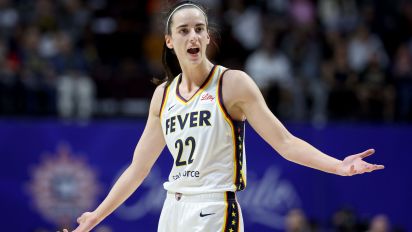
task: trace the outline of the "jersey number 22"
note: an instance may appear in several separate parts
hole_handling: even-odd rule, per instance
[[[196,145],[195,139],[192,137],[188,137],[183,143],[183,140],[179,139],[175,142],[175,148],[178,149],[178,154],[175,163],[176,166],[183,166],[189,164],[191,164],[193,161],[193,156]],[[185,160],[182,161],[182,157],[183,151],[186,149],[183,149],[189,146],[190,144],[190,153],[189,157],[187,161]]]

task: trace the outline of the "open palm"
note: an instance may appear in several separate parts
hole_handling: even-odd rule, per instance
[[[344,159],[338,167],[337,171],[339,175],[346,176],[350,176],[358,174],[362,174],[366,172],[371,172],[377,170],[383,169],[384,167],[383,165],[371,164],[367,162],[366,163],[363,159],[373,154],[376,151],[373,149],[369,149],[365,151],[360,153],[348,156]]]

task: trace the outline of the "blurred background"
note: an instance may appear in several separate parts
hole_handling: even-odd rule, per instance
[[[299,166],[283,160],[248,127],[246,132],[247,142],[249,187],[239,197],[244,213],[246,231],[412,231],[411,206],[412,185],[407,172],[412,161],[409,146],[412,141],[412,0],[256,0],[200,0],[207,8],[216,45],[209,46],[208,55],[214,63],[246,71],[259,86],[270,108],[293,133],[334,157],[341,158],[371,147],[376,148],[377,154],[366,160],[387,165],[385,171],[347,178],[337,177]],[[7,219],[4,231],[55,231],[63,226],[74,227],[76,217],[85,210],[91,210],[102,200],[121,171],[130,162],[134,147],[144,127],[151,97],[155,88],[152,79],[163,79],[161,53],[164,40],[162,14],[168,10],[165,0],[134,1],[130,0],[0,0],[0,172],[2,216]],[[165,151],[140,189],[95,231],[155,231],[164,196],[161,185],[166,179],[172,163],[169,153]]]

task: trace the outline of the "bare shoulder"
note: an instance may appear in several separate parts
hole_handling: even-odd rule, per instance
[[[230,69],[226,71],[225,74],[224,82],[229,83],[236,83],[241,84],[246,82],[250,80],[251,79],[249,75],[243,71],[241,70],[234,70]]]
[[[164,93],[164,91],[166,87],[166,82],[162,82],[164,83],[159,84],[156,88],[153,95],[153,98],[158,97],[162,98]]]
[[[247,98],[252,97],[249,95],[254,95],[260,92],[258,88],[255,83],[249,75],[243,71],[239,70],[227,70],[224,76],[222,86],[224,94],[222,95],[228,95],[228,97],[232,97],[238,100],[247,97]]]
[[[159,116],[163,97],[164,91],[166,87],[166,82],[163,83],[157,86],[152,97],[152,99],[150,105],[150,114],[157,116]]]
[[[262,98],[263,99],[259,90],[255,83],[250,76],[246,73],[240,70],[228,70],[225,74],[222,81],[222,90],[223,100],[226,107],[231,117],[237,120],[244,120],[247,112],[248,105],[257,103],[258,102],[262,102]]]

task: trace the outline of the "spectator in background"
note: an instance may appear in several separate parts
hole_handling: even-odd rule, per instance
[[[358,74],[349,68],[347,53],[347,47],[345,41],[338,41],[334,48],[333,58],[331,62],[326,62],[323,66],[323,77],[328,84],[329,94],[327,107],[331,118],[336,120],[356,118],[358,101],[356,95],[355,89],[358,83]]]
[[[292,20],[295,25],[293,25],[297,28],[304,28],[309,27],[314,23],[316,14],[314,5],[313,1],[307,0],[292,0],[289,7],[290,13],[289,11]]]
[[[154,17],[154,15],[152,15],[149,20],[149,25],[143,39],[143,48],[144,60],[147,64],[149,71],[153,76],[157,77],[163,74],[162,71],[162,61],[159,55],[162,51],[163,47],[164,37],[162,29],[159,25],[158,17]]]
[[[357,72],[361,72],[365,70],[365,69],[372,57],[372,56],[376,56],[378,63],[381,67],[387,67],[388,63],[388,58],[384,48],[382,42],[378,36],[370,33],[369,29],[364,23],[360,23],[354,32],[353,37],[349,41],[348,48],[348,58],[349,64],[351,69]]]
[[[288,13],[287,11],[289,10],[290,4],[289,0],[265,0],[264,3],[264,7],[269,11],[271,15],[275,16],[275,15],[283,18],[284,16],[285,18]],[[285,22],[280,22],[283,23]],[[286,21],[285,19],[284,21]]]
[[[245,0],[228,0],[229,9],[225,13],[225,19],[227,23],[231,26],[232,32],[233,37],[238,39],[238,40],[247,51],[252,51],[255,49],[257,49],[262,38],[262,31],[260,25],[262,25],[261,16],[261,12],[259,8],[255,5],[248,5]]]
[[[301,91],[298,84],[294,80],[289,59],[280,51],[274,28],[269,28],[264,30],[263,39],[260,48],[251,54],[247,59],[245,63],[245,71],[251,75],[262,92],[267,102],[269,107],[275,114],[281,118],[288,119],[294,118],[297,112],[297,107],[298,95]]]
[[[75,42],[83,39],[85,29],[87,25],[91,18],[91,13],[89,9],[84,5],[84,1],[78,0],[67,0],[61,1],[62,9],[62,14],[58,17],[59,25],[59,29],[69,32]]]
[[[338,232],[350,232],[361,231],[365,231],[366,227],[365,229],[361,224],[359,224],[357,216],[354,211],[350,208],[343,208],[336,211],[333,215],[332,221],[333,227],[333,231]]]
[[[393,76],[396,88],[398,105],[399,115],[400,119],[405,120],[409,119],[410,121],[412,118],[412,52],[408,48],[406,44],[399,45],[399,47],[395,55],[393,68],[392,73],[393,71]]]
[[[395,91],[393,87],[389,82],[388,74],[384,68],[380,64],[378,54],[372,54],[366,67],[364,71],[360,73],[360,81],[357,90],[357,95],[360,102],[360,115],[362,119],[375,120],[380,120],[391,121],[394,119],[395,105]]]
[[[15,70],[11,67],[10,62],[8,59],[8,48],[2,39],[0,39],[0,114],[4,114],[9,115],[15,113],[15,108],[17,103],[15,93],[16,95],[15,85],[16,87],[16,75]]]
[[[390,224],[389,220],[387,216],[382,214],[380,214],[373,217],[369,225],[369,228],[367,232],[389,232],[390,230]]]
[[[285,231],[288,232],[308,232],[312,231],[310,228],[305,215],[303,211],[300,209],[293,209],[288,212],[288,213],[285,220]]]
[[[296,119],[300,120],[309,119],[314,123],[324,123],[326,120],[326,115],[327,93],[325,85],[320,77],[321,49],[317,32],[311,19],[307,19],[306,23],[291,30],[289,34],[284,39],[282,44],[288,57],[291,59],[295,80],[295,81],[301,90],[296,94],[297,101],[295,101],[296,107]]]
[[[38,0],[31,4],[34,4],[32,9],[27,12],[28,16],[29,16],[27,21],[30,22],[39,29],[42,33],[55,31],[59,28],[58,21],[58,17],[60,17],[57,12],[58,12],[57,2],[50,0]]]
[[[13,33],[14,28],[16,27],[19,22],[19,13],[10,1],[11,0],[0,0],[0,27],[1,37],[5,38],[10,37]]]
[[[83,120],[87,120],[92,116],[94,104],[95,92],[95,86],[88,73],[88,66],[84,54],[74,46],[73,41],[69,34],[60,31],[57,35],[57,43],[58,51],[57,55],[51,58],[51,63],[52,63],[57,75],[57,106],[59,115],[64,119],[77,118]]]
[[[42,35],[38,29],[33,26],[28,26],[21,35],[20,40],[21,47],[18,53],[19,61],[21,65],[19,72],[21,91],[25,100],[25,106],[22,107],[22,111],[21,113],[30,115],[49,114],[53,114],[55,106],[55,83],[53,71],[43,55],[41,55],[41,42]]]
[[[358,19],[358,9],[355,0],[318,0],[318,13],[320,21],[323,27],[328,31],[339,31],[343,32],[352,31],[354,28]]]
[[[336,82],[329,78],[332,102],[342,99],[338,104],[328,104],[333,107],[331,115],[339,116],[340,111],[347,113],[338,118],[345,119],[349,117],[357,119],[356,104],[350,109],[345,108],[360,100],[362,120],[377,119],[391,120],[395,115],[395,119],[412,120],[409,72],[404,60],[409,58],[398,58],[397,50],[401,43],[407,43],[412,52],[412,4],[408,1],[397,1],[393,3],[347,0],[320,0],[316,1],[304,0],[267,0],[254,2],[249,0],[230,0],[226,1],[204,0],[221,26],[222,46],[219,53],[211,46],[207,53],[209,57],[225,66],[237,69],[244,69],[244,63],[250,54],[259,52],[263,35],[262,25],[268,27],[268,22],[276,24],[276,33],[279,40],[288,41],[278,46],[289,61],[293,79],[301,90],[297,99],[288,102],[295,113],[282,112],[288,116],[279,115],[284,118],[299,119],[315,122],[324,117],[327,89],[323,85],[320,72],[321,66],[330,73],[336,73],[336,62],[332,65],[339,43],[348,39],[347,56],[350,73],[360,81],[361,85],[355,82],[345,82],[348,101],[337,93]],[[134,62],[139,68],[139,74],[148,80],[154,76],[160,76],[159,60],[155,55],[159,49],[155,27],[146,23],[153,12],[158,12],[164,1],[158,0],[145,1],[137,3],[128,2],[67,0],[61,1],[46,0],[28,1],[0,0],[0,36],[8,50],[4,68],[2,83],[3,108],[8,106],[7,112],[27,116],[55,114],[56,88],[56,75],[52,60],[60,53],[56,39],[56,32],[62,30],[68,33],[72,40],[76,49],[88,54],[86,63],[94,62],[92,75],[98,84],[99,99],[113,99],[116,91],[111,79],[117,78],[126,65]],[[370,93],[369,82],[381,72],[385,73],[385,80],[379,84],[384,93],[376,95]],[[123,79],[127,86],[132,86],[136,78]],[[117,62],[132,59],[134,60],[123,65]],[[5,100],[11,98],[8,92],[13,91],[13,101]],[[354,101],[351,92],[357,92],[354,96],[360,98]],[[139,96],[147,97],[147,101],[150,96],[142,92]],[[396,100],[395,109],[391,102]],[[109,44],[117,44],[116,49]],[[14,80],[9,76],[10,69]],[[146,59],[140,58],[143,53]],[[327,63],[321,64],[320,59]],[[395,87],[391,90],[390,83]],[[320,35],[325,35],[324,41]],[[112,116],[118,115],[105,113]]]

